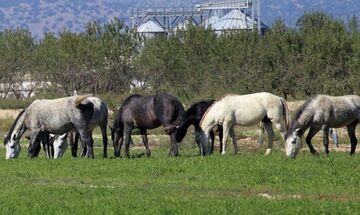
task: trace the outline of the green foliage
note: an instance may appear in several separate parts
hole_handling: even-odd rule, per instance
[[[186,31],[181,30],[149,39],[142,38],[127,28],[122,21],[116,19],[105,24],[94,22],[89,23],[84,32],[76,33],[65,30],[56,35],[48,32],[41,41],[35,43],[29,32],[21,29],[0,31],[0,81],[5,84],[2,88],[3,97],[12,91],[18,99],[22,96],[14,89],[24,81],[31,80],[40,85],[48,85],[38,92],[39,97],[44,96],[57,97],[61,95],[71,95],[75,89],[80,93],[94,93],[120,99],[111,103],[111,108],[115,108],[123,98],[127,97],[130,93],[139,92],[146,94],[165,92],[175,95],[187,104],[204,99],[217,98],[226,93],[236,93],[243,94],[263,91],[267,91],[287,97],[302,98],[315,94],[323,93],[337,95],[359,93],[360,87],[360,34],[357,17],[353,16],[347,23],[336,19],[322,12],[311,12],[300,17],[295,28],[288,28],[282,20],[278,20],[269,30],[260,36],[255,32],[231,31],[218,35],[211,30],[189,24]]]

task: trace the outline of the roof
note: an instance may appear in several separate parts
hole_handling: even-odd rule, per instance
[[[144,23],[139,26],[138,25],[137,32],[140,33],[158,33],[162,32],[161,33],[165,32],[164,28],[162,27],[158,24],[151,20],[148,21]]]
[[[252,27],[252,21],[251,17],[240,10],[233,10],[227,14],[219,19],[219,20],[212,25],[213,30],[230,30],[235,29],[244,30],[251,29]]]
[[[217,16],[215,15],[209,18],[203,22],[204,27],[207,28],[214,25],[218,20],[219,22],[220,18]]]

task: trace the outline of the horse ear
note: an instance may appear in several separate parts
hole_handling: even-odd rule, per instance
[[[30,140],[30,137],[28,136],[26,136],[26,139]]]
[[[300,128],[296,128],[298,129],[295,129],[295,131],[298,135],[301,129]]]
[[[68,132],[65,133],[59,136],[61,139],[66,139],[68,134]]]

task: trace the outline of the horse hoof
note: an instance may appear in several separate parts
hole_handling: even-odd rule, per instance
[[[225,155],[227,153],[224,151],[220,153],[222,154],[220,155]]]
[[[271,151],[271,149],[267,149],[265,153],[265,155],[267,155],[271,154],[272,149]]]

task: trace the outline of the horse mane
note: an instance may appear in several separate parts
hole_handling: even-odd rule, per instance
[[[129,96],[124,100],[124,101],[120,107],[118,111],[118,114],[122,112],[123,107],[127,105],[131,100],[131,99],[136,98],[138,98],[145,97],[139,94],[133,94]]]
[[[218,101],[214,101],[212,105],[208,107],[208,108],[204,114],[203,115],[200,121],[199,125],[200,127],[204,119],[208,113],[209,111]]]
[[[317,96],[313,96],[311,97],[305,101],[305,103],[301,105],[301,106],[297,111],[294,116],[293,119],[294,120],[298,119],[302,114],[303,112],[307,107],[314,99]]]
[[[78,107],[81,103],[82,101],[89,97],[93,97],[95,95],[91,94],[85,94],[83,95],[78,95],[75,100],[75,107]]]
[[[313,96],[311,97],[304,102],[296,112],[292,120],[290,128],[289,128],[285,134],[285,140],[289,135],[289,133],[290,135],[292,131],[293,132],[297,124],[297,118],[298,120],[304,111],[308,106],[316,97],[317,96]]]
[[[202,100],[202,101],[192,104],[186,111],[186,115],[189,116],[187,115],[195,114],[197,109],[199,106],[200,105],[206,105],[212,104],[217,100]],[[212,105],[208,106],[210,107]]]
[[[4,140],[4,143],[6,143],[9,139],[12,132],[13,132],[16,125],[20,117],[24,114],[28,107],[27,105],[23,110],[19,113],[14,122],[10,128],[9,131],[6,136]]]
[[[113,122],[113,128],[120,126],[124,126],[122,124],[122,119],[121,115],[124,107],[125,106],[130,102],[132,98],[139,97],[144,97],[144,96],[134,93],[136,94],[133,94],[127,97],[124,101],[120,107],[117,111],[116,116]]]
[[[216,100],[219,101],[223,99],[228,96],[237,96],[237,94],[236,94],[229,93],[225,94],[218,99]]]

